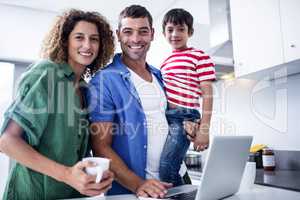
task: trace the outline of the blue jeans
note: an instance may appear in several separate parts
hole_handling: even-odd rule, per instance
[[[201,118],[199,111],[195,109],[191,109],[178,107],[174,109],[168,109],[166,112],[166,116],[168,121],[169,127],[169,132],[162,152],[160,160],[159,175],[161,180],[166,182],[173,183],[173,186],[176,186],[184,184],[180,175],[179,174],[180,167],[182,163],[191,142],[187,139],[186,132],[184,129],[183,122],[186,121],[194,121]]]

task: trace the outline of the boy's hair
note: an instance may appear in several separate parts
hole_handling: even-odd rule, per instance
[[[188,32],[191,36],[192,35],[194,31],[193,24],[193,16],[187,11],[183,9],[179,8],[175,8],[168,11],[165,15],[163,19],[163,25],[162,23],[163,32],[165,32],[165,28],[167,23],[172,23],[176,25],[182,25],[186,24],[188,28]]]
[[[146,17],[148,20],[151,29],[152,27],[153,21],[152,17],[150,13],[145,7],[138,5],[132,5],[127,7],[123,10],[121,12],[119,15],[118,27],[120,30],[121,24],[121,20],[124,18],[142,18]]]

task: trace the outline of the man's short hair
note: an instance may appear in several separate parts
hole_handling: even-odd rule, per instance
[[[152,17],[150,13],[145,7],[138,5],[132,5],[127,7],[123,10],[122,10],[119,16],[118,28],[120,29],[121,25],[121,22],[123,18],[145,18],[145,16],[148,20],[150,27],[152,28],[153,21]]]
[[[163,25],[162,23],[163,32],[165,32],[165,28],[167,23],[172,23],[176,25],[182,25],[186,24],[188,28],[188,32],[191,36],[192,35],[194,31],[193,24],[193,16],[187,11],[183,9],[179,8],[175,8],[168,11],[165,15],[163,19]]]

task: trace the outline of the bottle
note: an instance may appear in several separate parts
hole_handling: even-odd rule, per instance
[[[255,181],[256,173],[256,166],[255,157],[254,153],[250,153],[248,159],[247,163],[246,163],[245,167],[241,181],[239,189],[239,191],[244,192],[244,191],[248,191],[252,189]]]
[[[272,149],[268,148],[264,148],[262,154],[263,167],[265,171],[274,171],[275,169],[275,158],[274,151]]]

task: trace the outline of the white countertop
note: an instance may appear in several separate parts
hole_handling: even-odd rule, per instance
[[[298,192],[282,189],[264,186],[258,185],[254,185],[253,189],[247,192],[242,192],[238,193],[233,196],[226,198],[226,200],[300,200],[300,192]],[[134,195],[119,195],[115,196],[97,197],[81,198],[75,199],[78,200],[138,200],[138,198]]]

